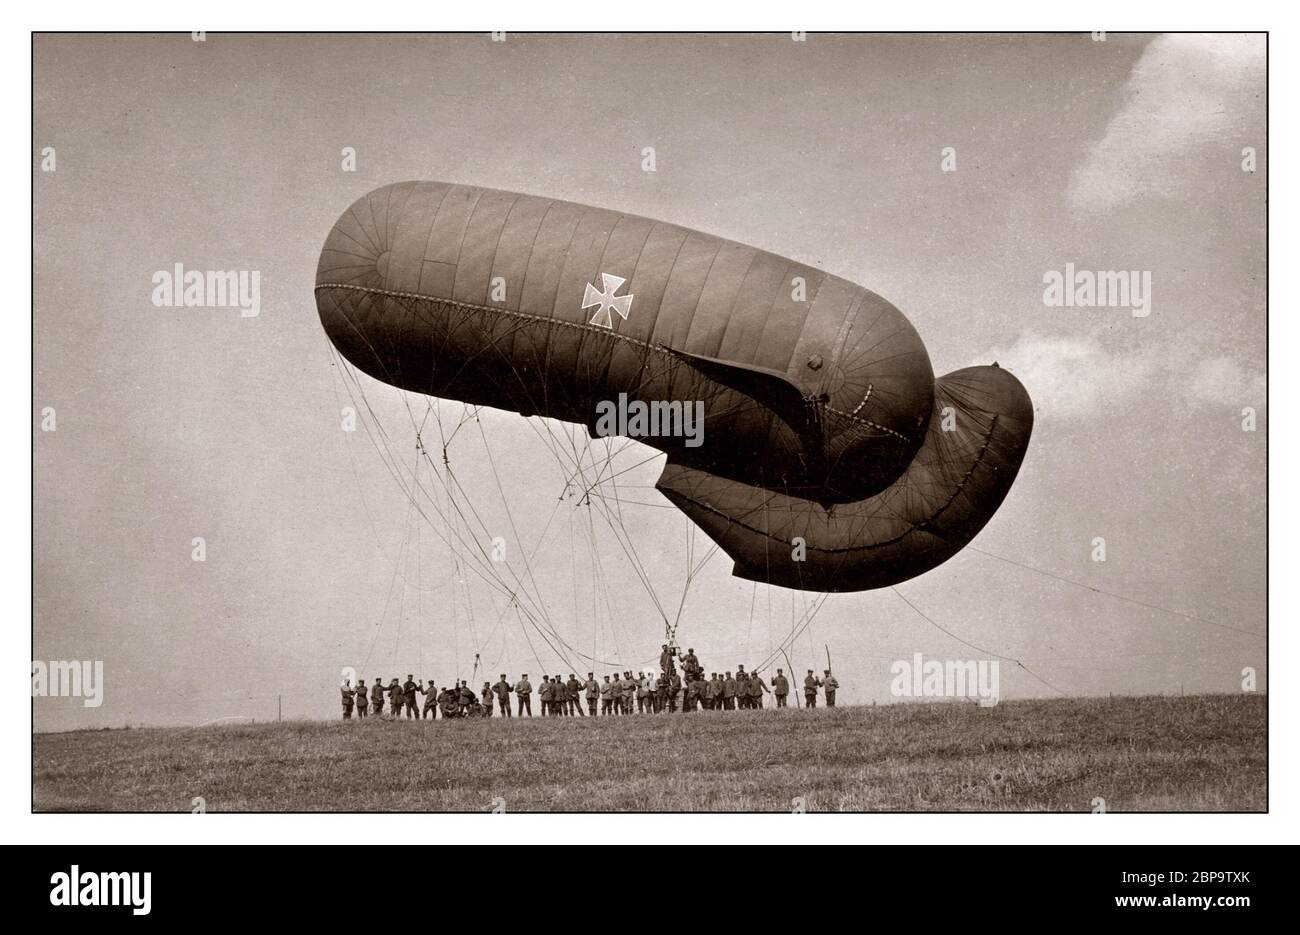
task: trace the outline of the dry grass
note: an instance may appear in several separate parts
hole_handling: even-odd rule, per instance
[[[73,732],[35,736],[35,810],[189,811],[193,797],[204,797],[208,811],[484,811],[500,798],[509,811],[789,811],[797,797],[808,811],[1088,811],[1095,796],[1105,798],[1107,811],[1263,811],[1266,807],[1266,697],[1246,695],[1019,701],[988,709],[957,703],[607,718],[413,722],[310,722],[187,729],[137,729]]]

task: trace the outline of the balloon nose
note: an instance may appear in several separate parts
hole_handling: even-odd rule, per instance
[[[326,240],[318,264],[316,285],[338,285],[382,289],[389,285],[391,250],[390,207],[398,201],[394,191],[398,185],[378,189],[355,201],[335,223]]]

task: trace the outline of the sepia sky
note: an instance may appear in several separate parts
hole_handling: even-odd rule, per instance
[[[894,660],[998,658],[1002,697],[1240,691],[1244,667],[1265,673],[1265,50],[1262,36],[807,36],[507,36],[249,36],[38,36],[35,41],[35,660],[103,660],[104,704],[35,698],[37,730],[276,717],[337,717],[339,672],[438,679],[646,667],[664,639],[660,605],[711,671],[759,664],[804,620],[816,596],[741,582],[718,551],[685,583],[712,545],[653,489],[664,456],[630,443],[593,507],[565,494],[566,473],[547,440],[599,465],[607,450],[575,428],[488,410],[465,422],[460,403],[426,401],[340,369],[317,319],[312,290],[319,249],[336,218],[362,193],[396,180],[433,179],[522,191],[646,215],[751,244],[846,277],[888,298],[916,325],[938,374],[994,359],[1019,377],[1035,401],[1036,427],[1017,484],[971,549],[895,589],[830,596],[787,650],[794,667],[824,669],[829,646],[844,703],[889,703]],[[260,271],[262,310],[154,307],[151,276],[174,265]],[[1076,269],[1151,271],[1152,312],[1044,306],[1043,273]],[[529,626],[458,548],[493,535],[507,540],[508,567],[547,619]],[[398,481],[415,470],[429,493],[420,519]],[[439,470],[446,437],[452,488],[414,449],[417,426]],[[371,407],[356,430],[343,432],[339,412],[363,395]],[[1257,172],[1242,171],[1243,148],[1257,149]],[[356,148],[356,172],[341,171],[343,148]],[[956,172],[941,172],[943,148],[956,149]],[[1257,410],[1258,431],[1242,431],[1244,408]],[[56,171],[40,171],[45,146],[57,152]],[[41,431],[43,408],[54,407],[57,430]],[[656,172],[641,170],[645,146],[655,147]],[[206,562],[192,561],[193,538],[206,540]],[[1106,562],[1092,561],[1096,537],[1105,538]]]

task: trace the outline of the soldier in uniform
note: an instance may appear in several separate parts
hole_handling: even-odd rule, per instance
[[[405,716],[409,719],[419,719],[419,713],[416,702],[416,692],[422,690],[423,683],[417,684],[413,679],[413,674],[408,674],[406,682],[403,685],[402,697],[405,707]]]
[[[351,719],[354,705],[354,699],[355,693],[348,681],[344,680],[341,686],[343,715],[344,720]]]
[[[734,710],[735,706],[736,688],[736,682],[729,670],[725,675],[723,682],[723,706],[724,710]]]
[[[540,716],[545,717],[551,716],[550,706],[552,701],[553,691],[549,676],[542,674],[538,690],[539,694]]]
[[[604,677],[604,682],[600,687],[601,711],[601,716],[610,716],[613,712],[614,694],[613,696],[614,686],[608,673]]]
[[[438,708],[438,693],[432,676],[421,690],[424,695],[424,700],[420,714],[421,718],[436,719]]]
[[[369,704],[368,697],[368,690],[364,679],[359,680],[355,690],[356,694],[356,701],[357,715],[359,719],[367,717]]]
[[[750,707],[756,709],[763,709],[763,694],[770,691],[768,687],[761,677],[756,672],[751,675],[749,680],[750,702]]]
[[[742,667],[738,667],[738,671],[736,675],[736,704],[739,709],[747,709],[749,706],[749,694],[748,677]]]
[[[493,708],[492,700],[493,696],[492,689],[490,683],[486,681],[482,684],[482,689],[479,697],[481,702],[482,717],[491,717]]]
[[[829,668],[824,671],[824,678],[822,682],[824,689],[825,703],[826,707],[834,707],[836,692],[839,686],[837,681],[833,676]]]
[[[463,716],[467,715],[469,707],[476,701],[473,691],[468,688],[467,680],[461,680],[459,684],[458,695],[457,699],[460,714]]]
[[[378,717],[382,717],[384,704],[384,689],[381,677],[376,677],[372,684],[371,694],[372,716]]]
[[[807,673],[804,683],[805,706],[809,708],[816,708],[817,688],[823,683],[814,676],[814,670],[809,669]]]
[[[669,644],[663,644],[659,661],[661,672],[666,675],[675,668],[673,660],[674,653],[670,649]]]
[[[588,678],[584,684],[585,694],[589,716],[597,717],[597,708],[600,697],[600,686],[594,677],[594,673],[588,672]]]
[[[635,692],[637,709],[637,713],[647,713],[649,709],[649,699],[651,691],[651,684],[649,679],[644,672],[639,672]]]
[[[683,669],[687,678],[688,683],[694,680],[696,676],[703,674],[698,659],[695,654],[693,648],[688,648],[687,654],[683,659]]]
[[[438,703],[444,719],[462,716],[459,701],[459,689],[454,686],[445,687],[438,697]]]
[[[630,670],[624,673],[622,688],[623,714],[632,714],[634,709],[634,700],[639,682],[633,678]]]
[[[524,672],[514,686],[514,690],[517,698],[519,714],[523,716],[526,710],[529,717],[531,717],[531,699],[532,687],[528,680],[527,674]]]
[[[674,671],[668,678],[665,690],[665,699],[669,713],[676,713],[678,704],[678,699],[682,690],[682,681],[679,675]]]
[[[508,718],[512,716],[509,701],[509,695],[515,688],[508,683],[505,673],[501,673],[499,681],[491,688],[496,696],[501,715]],[[490,697],[485,694],[485,699],[490,705]]]
[[[395,676],[391,681],[387,689],[389,698],[390,716],[394,718],[400,719],[403,703],[403,688]]]
[[[773,679],[772,686],[777,708],[783,708],[787,707],[787,698],[789,690],[789,681],[783,673],[783,669],[778,669],[776,675]]]
[[[566,686],[570,717],[576,713],[579,716],[585,716],[582,705],[582,692],[583,684],[578,681],[573,673],[571,672]]]

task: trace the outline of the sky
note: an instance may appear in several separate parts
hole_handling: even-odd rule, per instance
[[[211,35],[37,36],[34,53],[34,660],[102,661],[103,699],[34,698],[35,730],[339,716],[337,685],[346,666],[362,677],[473,678],[647,668],[665,637],[661,606],[710,671],[754,666],[785,648],[771,668],[835,668],[842,703],[894,703],[892,665],[901,660],[999,660],[1001,698],[1240,691],[1247,667],[1266,689],[1265,46],[1262,35],[828,36],[553,36]],[[846,277],[889,299],[916,325],[938,374],[995,360],[1018,376],[1035,401],[1035,435],[1008,499],[969,548],[935,570],[894,588],[825,598],[733,579],[728,560],[653,488],[664,456],[623,441],[594,507],[575,494],[550,438],[591,466],[609,451],[571,426],[410,396],[339,366],[317,318],[312,290],[319,249],[338,215],[367,190],[405,179],[433,179],[527,192],[645,215],[748,243]],[[259,271],[261,311],[155,306],[152,276],[179,263],[190,269]],[[1149,271],[1152,311],[1045,306],[1043,275],[1075,269]],[[508,561],[481,576],[465,549],[501,537]],[[539,625],[514,612],[500,582],[518,580]],[[451,437],[447,455],[417,467],[416,431],[426,443]],[[341,409],[365,398],[355,431],[344,431]],[[643,149],[655,148],[655,172],[643,171]],[[1256,171],[1243,171],[1244,148],[1255,149]]]

